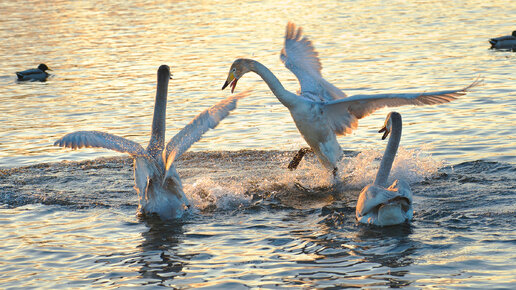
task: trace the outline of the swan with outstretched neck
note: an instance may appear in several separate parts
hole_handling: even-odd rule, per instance
[[[281,83],[271,71],[258,61],[250,59],[238,59],[233,62],[222,89],[230,86],[233,93],[239,79],[248,72],[253,72],[259,75],[282,104],[289,109],[291,115],[299,131],[310,148],[304,148],[299,151],[289,165],[289,169],[295,169],[306,152],[313,151],[323,166],[337,174],[337,163],[342,157],[343,151],[337,140],[337,135],[347,135],[357,128],[359,119],[364,118],[380,108],[407,105],[431,105],[449,102],[465,94],[471,88],[479,84],[478,80],[463,89],[421,93],[402,93],[346,96],[346,94],[323,78],[321,72],[322,67],[317,54],[311,42],[306,37],[302,37],[302,28],[297,29],[293,23],[287,24],[284,47],[281,52],[281,59],[287,68],[294,73],[299,81],[301,89],[299,94],[295,94],[285,89]]]
[[[98,131],[80,131],[68,134],[56,141],[54,145],[75,149],[85,147],[104,148],[123,153],[128,153],[134,160],[134,171],[135,187],[139,199],[138,213],[142,215],[151,215],[156,214],[164,220],[180,218],[189,207],[189,202],[183,191],[181,180],[173,164],[191,145],[200,139],[203,134],[211,128],[215,128],[236,106],[237,101],[248,93],[246,92],[229,97],[197,115],[192,121],[179,132],[165,145],[166,112],[168,85],[171,74],[168,65],[163,65],[158,68],[157,86],[150,142],[145,150],[140,144],[118,136]]]
[[[396,112],[392,112],[387,115],[384,127],[378,132],[384,132],[382,139],[385,139],[390,133],[390,137],[378,170],[374,183],[366,186],[361,192],[358,199],[356,207],[356,217],[359,223],[370,224],[380,226],[386,226],[400,224],[411,220],[413,216],[412,197],[412,192],[408,183],[403,180],[396,180],[387,188],[387,182],[400,142],[402,130],[402,119],[400,114]]]

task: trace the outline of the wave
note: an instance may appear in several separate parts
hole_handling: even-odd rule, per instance
[[[271,201],[275,204],[292,208],[320,208],[338,202],[345,207],[353,207],[360,190],[374,179],[383,151],[368,149],[361,152],[347,152],[339,165],[342,182],[333,185],[331,174],[320,166],[314,155],[308,155],[295,172],[285,168],[295,152],[291,151],[261,151],[257,150],[192,152],[185,154],[176,164],[187,195],[191,200],[196,212],[237,210],[254,206],[258,202]],[[0,203],[13,207],[34,203],[51,204],[77,208],[102,207],[137,207],[136,193],[133,186],[132,160],[126,157],[117,157],[78,162],[45,163],[31,166],[0,170]],[[390,179],[405,179],[410,183],[417,198],[433,202],[445,191],[451,200],[455,196],[463,196],[464,184],[475,184],[479,200],[493,190],[502,196],[514,197],[516,167],[511,164],[478,160],[449,166],[418,149],[409,149],[400,147]]]

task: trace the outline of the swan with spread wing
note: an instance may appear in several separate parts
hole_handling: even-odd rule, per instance
[[[248,72],[255,72],[263,79],[280,102],[289,109],[291,115],[298,129],[310,148],[301,148],[289,165],[289,169],[296,169],[304,154],[312,150],[323,165],[336,176],[337,170],[337,162],[342,158],[343,152],[337,140],[337,135],[343,135],[350,134],[358,125],[358,120],[367,116],[380,108],[407,105],[431,105],[449,102],[465,94],[470,89],[478,84],[478,80],[463,89],[420,93],[400,93],[346,96],[346,94],[323,78],[321,72],[322,67],[318,55],[309,39],[302,36],[302,29],[289,22],[286,28],[285,43],[280,55],[282,61],[287,68],[296,75],[301,87],[300,94],[295,94],[285,89],[281,83],[269,69],[257,61],[250,59],[236,59],[231,66],[227,79],[222,88],[231,87],[231,92],[233,92],[239,79]]]
[[[140,144],[118,136],[98,131],[80,131],[68,134],[56,141],[54,145],[75,149],[85,147],[104,148],[128,154],[134,159],[134,170],[135,188],[138,194],[139,203],[138,212],[143,215],[156,214],[163,220],[180,218],[189,206],[189,202],[184,193],[181,181],[173,163],[179,157],[208,130],[217,126],[221,120],[228,116],[229,112],[235,109],[237,101],[248,93],[246,92],[234,95],[221,101],[198,115],[165,145],[165,127],[168,84],[171,75],[168,65],[163,65],[158,69],[157,78],[157,88],[150,142],[145,150]]]

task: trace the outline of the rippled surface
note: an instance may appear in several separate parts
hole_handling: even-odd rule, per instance
[[[0,211],[2,260],[0,270],[3,287],[37,287],[60,288],[102,286],[108,288],[166,285],[181,288],[215,287],[220,288],[266,288],[299,287],[311,288],[376,287],[499,288],[509,288],[514,284],[516,255],[513,250],[516,243],[513,225],[516,221],[514,208],[516,167],[503,163],[479,161],[439,168],[439,163],[414,151],[401,150],[393,171],[393,178],[402,178],[410,182],[415,196],[415,217],[412,225],[379,228],[357,225],[354,216],[356,198],[361,188],[372,179],[373,173],[364,170],[364,160],[374,159],[380,152],[349,154],[340,166],[353,173],[347,182],[336,187],[329,187],[329,177],[320,170],[314,158],[308,158],[295,173],[283,169],[293,152],[259,151],[189,153],[177,164],[185,185],[185,191],[194,205],[194,211],[182,220],[165,224],[155,220],[135,218],[137,201],[133,186],[130,158],[114,158],[80,162],[54,163],[0,171],[0,186],[3,190]]]
[[[62,160],[81,160],[114,154],[110,152],[95,150],[72,152],[53,147],[53,142],[67,132],[78,130],[103,130],[143,143],[147,142],[151,123],[157,68],[164,63],[171,66],[174,77],[170,84],[166,135],[171,137],[202,109],[230,94],[220,90],[230,65],[238,57],[254,58],[269,67],[290,91],[298,90],[297,80],[279,60],[286,22],[290,20],[302,26],[320,54],[324,77],[349,94],[389,92],[415,92],[465,87],[480,75],[485,79],[484,84],[462,99],[445,105],[426,107],[403,107],[396,109],[404,115],[406,133],[403,141],[406,146],[418,147],[429,143],[432,155],[452,162],[473,161],[479,158],[515,162],[516,150],[513,128],[516,121],[513,112],[516,102],[514,66],[516,54],[505,51],[490,51],[487,41],[490,37],[507,34],[514,30],[511,14],[506,12],[506,1],[419,2],[415,3],[363,1],[344,3],[318,1],[296,4],[273,1],[243,3],[182,1],[178,3],[134,1],[109,4],[92,1],[54,1],[51,6],[38,1],[25,5],[3,0],[0,38],[9,40],[0,43],[0,55],[5,56],[0,71],[0,168]],[[305,144],[296,129],[286,108],[281,105],[256,75],[248,74],[239,83],[237,90],[252,89],[253,95],[239,103],[239,108],[218,129],[208,133],[192,150],[279,149],[293,150]],[[357,150],[381,145],[374,130],[381,125],[388,110],[384,109],[360,121],[361,126],[351,136],[339,138],[344,149]],[[14,72],[35,66],[42,61],[52,68],[54,76],[44,83],[16,83]]]
[[[510,288],[516,283],[515,254],[516,142],[514,136],[516,95],[515,52],[489,50],[487,39],[514,31],[514,12],[506,1],[392,1],[312,2],[156,1],[27,1],[23,3],[0,0],[0,56],[0,221],[0,288],[133,288],[160,285],[179,288],[288,288],[401,287],[430,288]],[[51,146],[58,137],[75,130],[102,130],[145,144],[149,139],[158,66],[170,64],[174,77],[169,86],[166,137],[170,138],[202,110],[230,94],[220,90],[232,61],[239,57],[253,58],[268,66],[291,92],[298,89],[297,81],[279,60],[286,22],[290,20],[303,27],[319,52],[325,78],[349,94],[427,91],[465,87],[480,75],[485,83],[461,99],[441,106],[396,108],[404,118],[403,144],[393,171],[394,177],[408,180],[415,194],[415,217],[413,225],[381,229],[356,225],[353,211],[359,190],[373,179],[377,159],[385,145],[376,133],[389,109],[383,109],[360,121],[360,127],[350,136],[339,138],[347,157],[339,164],[345,183],[330,188],[329,177],[310,156],[295,173],[284,169],[294,151],[305,145],[286,110],[256,75],[248,74],[238,84],[237,90],[254,90],[218,128],[207,133],[176,165],[195,210],[182,220],[170,224],[135,217],[137,201],[133,185],[131,160],[108,151],[88,149],[73,151]],[[48,82],[16,82],[14,73],[43,62],[54,70]]]

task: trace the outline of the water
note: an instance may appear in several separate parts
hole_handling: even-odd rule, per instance
[[[0,241],[0,287],[5,288],[130,288],[161,285],[178,288],[334,288],[357,287],[458,288],[513,288],[516,283],[516,213],[514,203],[516,192],[515,90],[514,52],[488,50],[487,38],[508,34],[515,29],[512,17],[516,12],[506,1],[383,2],[379,1],[281,3],[274,1],[237,3],[233,1],[129,2],[61,1],[1,2],[0,85]],[[237,90],[254,90],[218,128],[209,132],[176,165],[195,210],[182,220],[165,224],[151,219],[140,219],[135,215],[137,200],[133,185],[131,159],[109,151],[86,149],[75,151],[52,147],[53,142],[66,133],[78,130],[101,130],[122,136],[146,145],[150,132],[157,68],[162,64],[170,64],[174,78],[170,83],[166,134],[169,139],[202,110],[230,94],[220,90],[233,59],[240,57],[255,58],[270,68],[290,91],[299,88],[295,78],[278,60],[286,24],[290,20],[303,27],[320,54],[325,78],[350,94],[426,91],[465,87],[480,75],[485,83],[457,101],[439,106],[397,108],[405,120],[401,147],[391,177],[409,180],[414,193],[415,219],[411,225],[382,229],[356,225],[353,212],[359,190],[373,179],[384,144],[377,132],[390,109],[383,109],[360,121],[360,127],[350,136],[338,139],[347,153],[338,172],[346,182],[332,188],[328,175],[310,155],[295,173],[284,169],[296,149],[305,146],[286,110],[256,75],[248,74],[238,83]],[[47,82],[17,83],[13,72],[36,66],[42,61],[55,71]]]

